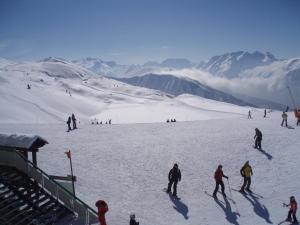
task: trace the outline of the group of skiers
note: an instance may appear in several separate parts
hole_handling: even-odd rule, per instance
[[[100,121],[100,123],[97,119],[93,119],[95,120],[91,121],[91,124],[94,125],[110,124],[112,124],[112,119],[107,120],[109,121],[104,122]]]
[[[251,109],[250,111],[249,109],[248,114],[248,119],[252,119]],[[262,117],[266,118],[267,114],[267,109],[264,109],[264,116]],[[269,114],[272,110],[270,109],[268,110]]]
[[[287,112],[289,109],[288,105],[286,109],[286,110],[282,112],[282,119],[281,126],[283,126],[288,127],[288,123],[287,122],[288,116]],[[295,116],[297,120],[296,125],[299,126],[300,126],[300,109],[295,109],[294,112]],[[249,109],[248,114],[248,119],[252,119],[251,109],[250,111]],[[266,108],[265,110],[264,108],[264,116],[262,117],[266,118],[267,112]],[[270,113],[270,110],[269,111]]]
[[[175,117],[174,119],[169,119],[171,120],[167,119],[166,121],[167,123],[172,122],[176,122],[176,121]]]
[[[175,163],[173,167],[169,172],[168,177],[169,182],[168,183],[168,187],[166,191],[168,193],[172,192],[171,191],[172,185],[173,187],[173,191],[172,195],[177,198],[177,185],[181,180],[181,172],[179,168],[177,163]],[[240,170],[240,173],[243,178],[243,184],[240,190],[239,191],[243,194],[245,194],[245,190],[251,194],[252,192],[250,188],[251,184],[251,178],[253,174],[253,172],[252,168],[249,163],[247,160]],[[224,174],[223,171],[223,166],[219,164],[214,174],[215,184],[215,188],[212,196],[217,199],[217,195],[219,188],[220,185],[221,187],[221,192],[224,198],[227,198],[225,191],[225,186],[223,181],[223,177],[227,179],[228,181],[229,177]],[[297,205],[297,203],[294,196],[291,196],[289,205],[284,203],[284,206],[289,207],[290,207],[286,221],[292,222],[294,224],[298,224],[298,221],[296,217]],[[130,225],[138,225],[138,223],[131,223],[130,221]]]
[[[67,122],[66,122],[68,126],[68,128],[67,132],[71,131],[72,130],[71,125],[71,120],[73,125],[73,130],[76,129],[77,129],[76,119],[74,114],[73,113],[70,117],[69,115]]]
[[[177,186],[181,179],[181,172],[176,162],[171,169],[168,174],[168,183],[167,187],[166,192],[172,194],[173,197],[177,198]],[[253,171],[249,161],[246,161],[240,170],[240,174],[243,178],[243,184],[239,191],[244,195],[246,191],[251,194],[252,192],[250,188],[251,184],[251,178],[253,174]],[[217,195],[220,185],[221,187],[221,192],[224,198],[227,198],[225,191],[225,185],[223,181],[223,177],[228,180],[230,178],[224,174],[222,165],[218,165],[218,166],[214,173],[215,187],[212,196],[217,199]],[[290,222],[294,224],[298,224],[298,221],[296,217],[297,207],[297,203],[294,196],[291,196],[288,204],[283,203],[283,206],[289,207],[288,215],[285,221]],[[262,150],[262,144],[261,146],[262,138],[262,132],[257,128],[255,128],[255,133],[254,137],[255,141],[255,146],[253,147],[259,150]],[[136,221],[135,214],[130,214],[130,218],[129,225],[139,225],[139,222]],[[282,114],[282,121],[281,126],[285,125],[287,127],[287,114],[285,110]],[[300,110],[295,111],[295,116],[298,118],[297,125],[300,125]],[[252,119],[251,112],[250,109],[248,113],[248,119]],[[168,118],[167,122],[176,122],[176,120],[171,119],[170,121]],[[264,117],[266,117],[267,112],[265,108],[264,113]],[[76,120],[74,114],[72,114],[72,121],[74,116],[75,122]],[[71,121],[71,118],[69,117],[68,121]],[[74,129],[76,129],[76,121]],[[111,120],[109,120],[110,125]],[[74,128],[74,121],[73,126]],[[173,193],[172,189],[173,186]]]

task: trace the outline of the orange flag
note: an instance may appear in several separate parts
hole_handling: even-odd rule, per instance
[[[65,153],[70,160],[71,158],[71,150],[70,150],[66,152]]]

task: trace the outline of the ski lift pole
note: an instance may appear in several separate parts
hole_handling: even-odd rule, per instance
[[[295,109],[296,109],[296,105],[295,100],[292,94],[291,90],[289,86],[287,86],[288,92],[289,90],[290,97],[291,97],[294,108]]]
[[[71,150],[67,151],[69,152],[65,152],[68,158],[69,158],[71,171],[71,177],[72,183],[73,193],[75,197],[76,195],[75,194],[75,190],[74,179],[73,172],[72,163]]]

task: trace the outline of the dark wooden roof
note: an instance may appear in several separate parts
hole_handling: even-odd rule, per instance
[[[29,151],[36,150],[41,147],[48,143],[45,139],[37,135],[23,135],[11,134],[13,135],[5,134],[0,134],[0,147],[9,148],[14,148],[18,150],[25,150]]]

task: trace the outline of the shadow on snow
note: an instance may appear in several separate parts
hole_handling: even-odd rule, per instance
[[[169,197],[171,201],[172,201],[175,206],[172,207],[178,212],[183,215],[183,217],[187,220],[189,218],[188,215],[187,216],[189,209],[188,211],[188,206],[181,201],[175,197],[170,193],[169,192]]]
[[[260,149],[262,150],[257,150],[266,156],[268,160],[272,160],[273,156],[265,151],[266,150]]]
[[[267,208],[258,201],[258,198],[250,193],[247,195],[242,195],[253,205],[253,209],[256,214],[260,217],[264,219],[265,219],[266,222],[270,224],[273,224],[271,220],[270,219],[270,215]]]
[[[236,212],[233,212],[231,206],[229,202],[226,198],[224,198],[225,202],[225,205],[220,201],[216,198],[214,198],[215,202],[222,208],[226,216],[227,221],[232,224],[239,225],[238,221],[237,223],[237,218],[240,217],[240,214]]]

